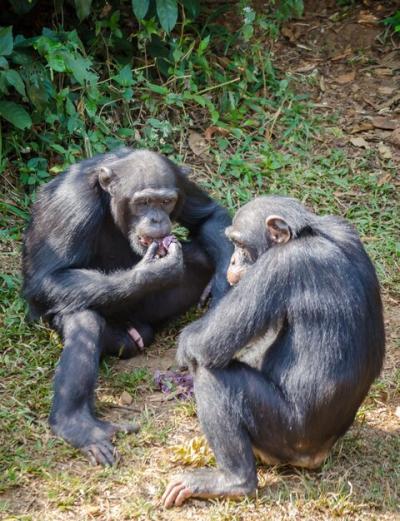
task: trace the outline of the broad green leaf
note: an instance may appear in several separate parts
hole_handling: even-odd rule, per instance
[[[8,69],[8,61],[2,56],[0,56],[0,67],[4,69]]]
[[[9,55],[11,54],[13,49],[13,45],[12,26],[8,26],[10,27],[6,27],[0,28],[0,55],[5,56],[5,55]]]
[[[199,15],[200,11],[200,0],[182,0],[183,5],[185,9],[187,16],[193,20]]]
[[[130,65],[126,65],[121,69],[117,75],[112,78],[120,85],[124,87],[127,87],[133,85],[134,81],[133,80],[132,71]]]
[[[23,96],[25,96],[26,95],[25,90],[25,86],[23,81],[20,75],[16,70],[10,69],[5,72],[5,77],[7,81],[7,83],[15,88],[17,92]]]
[[[176,24],[178,16],[178,11],[177,0],[156,0],[156,7],[157,13],[160,23],[162,27],[166,32],[170,32]]]
[[[169,92],[168,88],[156,84],[148,83],[147,84],[148,88],[155,93],[165,95],[169,93]]]
[[[90,13],[91,9],[92,0],[75,0],[75,7],[77,15],[80,21],[81,21],[88,17]]]
[[[132,9],[137,19],[140,20],[144,19],[148,11],[150,3],[150,0],[131,0],[132,2]]]
[[[84,85],[86,82],[91,83],[97,81],[97,75],[93,73],[89,70],[92,64],[91,60],[75,55],[69,54],[65,56],[65,63],[67,67],[73,75],[79,84]]]
[[[5,101],[0,101],[0,116],[7,120],[16,127],[20,129],[30,128],[32,125],[32,121],[30,116],[26,110],[22,106],[17,104],[13,102]]]
[[[59,72],[65,72],[66,70],[65,57],[65,53],[61,52],[58,52],[47,55],[47,59],[49,67],[54,71]]]

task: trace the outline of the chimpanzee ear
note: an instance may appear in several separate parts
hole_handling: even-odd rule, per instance
[[[114,173],[113,172],[110,168],[103,166],[97,170],[97,175],[98,181],[100,185],[103,190],[108,192],[111,193],[111,189],[112,181],[114,177]]]
[[[272,215],[266,218],[266,226],[268,233],[270,237],[275,243],[279,244],[283,244],[288,242],[292,236],[292,231],[290,227],[285,220],[281,217],[277,215]]]

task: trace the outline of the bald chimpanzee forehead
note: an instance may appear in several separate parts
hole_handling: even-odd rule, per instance
[[[173,165],[158,154],[147,151],[138,150],[133,152],[127,157],[114,161],[110,166],[117,177],[118,183],[126,192],[139,191],[145,189],[162,189],[160,188],[173,189],[177,187],[176,178]]]

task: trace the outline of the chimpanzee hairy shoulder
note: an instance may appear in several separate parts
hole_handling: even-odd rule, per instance
[[[55,378],[55,391],[50,420],[53,431],[87,454],[93,462],[114,463],[114,449],[109,439],[118,430],[132,430],[131,426],[118,426],[98,420],[94,414],[94,391],[100,355],[111,354],[126,358],[135,354],[152,341],[154,327],[183,312],[199,300],[210,281],[214,305],[229,288],[225,276],[232,249],[224,234],[224,229],[230,222],[229,214],[188,178],[184,170],[165,157],[154,152],[122,148],[78,163],[43,187],[39,192],[25,236],[23,254],[24,293],[33,318],[43,317],[63,335],[64,347]],[[170,234],[174,220],[189,229],[189,240],[180,245]]]
[[[181,505],[189,497],[239,496],[256,492],[257,481],[254,452],[267,462],[314,468],[321,465],[335,442],[352,424],[357,410],[382,367],[385,342],[380,289],[374,268],[354,228],[341,217],[314,215],[297,201],[286,197],[270,196],[255,199],[238,211],[226,233],[235,246],[227,278],[235,286],[210,313],[185,328],[179,339],[178,362],[192,367],[199,420],[217,459],[218,469],[179,476],[170,483],[163,497],[165,506]]]

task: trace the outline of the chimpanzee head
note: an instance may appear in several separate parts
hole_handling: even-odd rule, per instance
[[[248,268],[264,253],[271,248],[278,247],[283,247],[291,240],[297,237],[305,230],[309,230],[315,216],[297,201],[291,198],[278,196],[263,196],[255,199],[244,206],[236,213],[231,226],[226,229],[225,233],[235,246],[227,274],[228,282],[233,285],[238,283]]]
[[[115,158],[99,167],[96,172],[98,184],[103,192],[108,196],[111,214],[116,224],[128,239],[132,248],[140,255],[144,255],[149,245],[155,240],[159,241],[170,234],[172,225],[171,221],[175,219],[179,212],[182,205],[182,194],[179,189],[179,177],[182,173],[179,167],[166,158],[156,153],[145,150],[137,150],[121,158]]]

